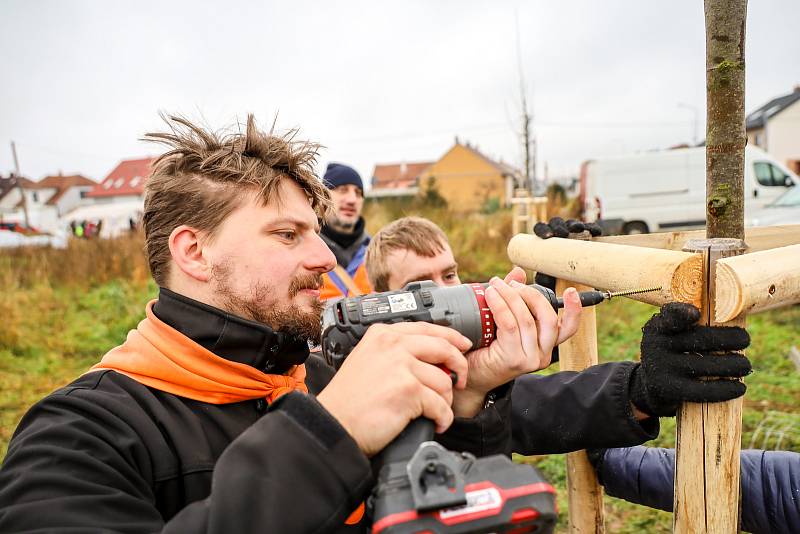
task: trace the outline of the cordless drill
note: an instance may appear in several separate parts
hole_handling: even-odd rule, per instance
[[[555,491],[533,466],[516,464],[502,454],[477,459],[471,454],[450,452],[433,440],[434,428],[432,421],[421,418],[414,421],[380,454],[378,482],[373,492],[373,533],[429,533],[552,532],[556,520]],[[488,346],[495,337],[494,319],[485,299],[486,284],[464,284],[456,286],[438,286],[431,281],[411,282],[401,290],[340,299],[329,303],[322,315],[322,351],[327,361],[338,369],[372,324],[423,321],[452,327],[471,340],[474,348]],[[615,292],[588,291],[579,293],[582,306],[591,306],[616,296],[656,290],[660,288]],[[563,307],[563,300],[547,287],[533,285],[556,310]]]
[[[432,281],[411,282],[404,289],[347,298],[332,301],[324,311],[322,317],[322,351],[328,361],[337,368],[372,324],[420,321],[438,324],[453,328],[469,339],[474,349],[488,346],[495,337],[495,322],[485,299],[486,284],[463,284],[452,286],[438,286]],[[611,297],[657,290],[661,288],[649,288],[614,293],[596,290],[580,292],[579,296],[583,307],[599,304]],[[563,299],[544,286],[534,284],[530,286],[542,294],[556,311],[564,306]]]
[[[372,534],[417,533],[499,533],[552,532],[556,521],[555,490],[533,466],[514,463],[502,454],[479,458],[467,453],[451,452],[433,440],[435,428],[431,420],[421,418],[412,422],[378,457],[378,480],[372,494],[373,512]],[[322,315],[322,350],[327,361],[338,369],[371,324],[410,321],[428,321],[453,327],[470,337],[474,347],[489,345],[495,331],[486,325],[488,308],[483,297],[484,287],[468,285],[441,287],[427,281],[409,284],[404,290],[343,299],[330,303]],[[489,311],[488,322],[494,324]]]

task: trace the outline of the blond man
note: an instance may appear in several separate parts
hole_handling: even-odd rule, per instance
[[[597,365],[583,372],[561,372],[546,376],[528,374],[514,379],[509,411],[513,438],[511,447],[514,452],[531,455],[566,452],[588,448],[607,448],[637,445],[657,436],[659,431],[658,416],[674,416],[678,404],[686,400],[712,402],[738,397],[744,393],[744,387],[739,381],[719,380],[710,383],[699,379],[696,365],[701,364],[708,375],[723,377],[739,377],[749,372],[750,364],[742,355],[731,355],[725,363],[700,355],[701,350],[688,354],[664,344],[673,342],[677,348],[683,341],[676,336],[696,336],[696,346],[713,348],[719,344],[719,333],[699,331],[694,326],[696,309],[666,308],[647,324],[642,347],[642,362],[614,362]],[[445,233],[431,221],[417,217],[404,217],[382,228],[374,237],[367,251],[367,273],[376,291],[398,290],[413,281],[432,280],[439,285],[460,285],[457,263]],[[729,332],[735,339],[717,350],[746,347],[747,333],[740,329]],[[469,355],[468,385],[479,377],[483,362]],[[673,328],[676,340],[656,339],[654,332],[668,331]],[[512,272],[518,282],[524,282],[524,273],[517,269]],[[573,290],[565,294],[565,300],[576,297]],[[657,324],[669,316],[671,325]],[[508,389],[495,384],[495,392]],[[665,384],[681,384],[681,387],[664,387]]]

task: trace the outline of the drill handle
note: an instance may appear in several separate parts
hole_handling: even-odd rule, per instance
[[[406,462],[411,459],[421,443],[433,440],[435,432],[435,426],[433,420],[421,417],[414,420],[388,445],[384,449],[380,454],[380,464],[385,465],[397,462]]]

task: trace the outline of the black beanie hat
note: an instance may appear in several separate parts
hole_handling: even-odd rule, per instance
[[[361,178],[355,170],[347,165],[335,163],[328,164],[323,180],[328,189],[333,189],[339,186],[344,185],[351,184],[356,186],[363,191],[363,183]]]

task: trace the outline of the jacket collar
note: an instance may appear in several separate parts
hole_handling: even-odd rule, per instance
[[[365,229],[365,221],[363,217],[360,217],[352,232],[348,233],[339,232],[331,226],[326,224],[322,226],[320,235],[336,257],[337,263],[343,267],[347,268],[355,255],[360,248],[368,244],[370,238]]]
[[[245,319],[161,287],[159,293],[159,298],[153,306],[153,313],[162,321],[218,356],[233,361],[252,366],[266,373],[275,374],[283,374],[293,366],[305,362],[309,352],[307,342],[280,332],[276,332],[266,325]]]

